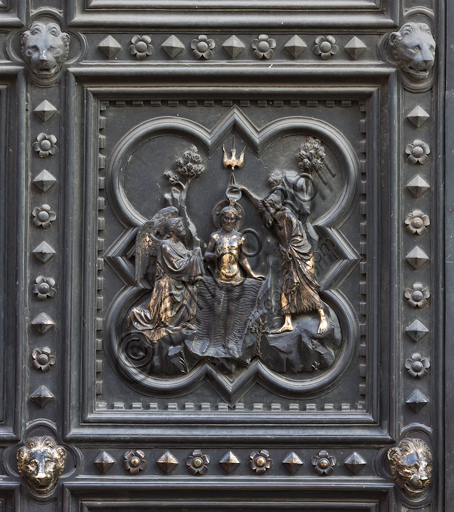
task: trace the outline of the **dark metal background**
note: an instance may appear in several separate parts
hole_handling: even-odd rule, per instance
[[[3,377],[0,381],[0,440],[2,463],[0,478],[0,510],[43,511],[238,510],[283,510],[367,512],[447,511],[454,498],[451,475],[453,455],[452,378],[454,355],[451,341],[454,282],[450,264],[454,247],[452,226],[454,178],[452,159],[453,66],[452,51],[454,8],[448,0],[286,0],[281,3],[264,0],[175,1],[123,0],[3,0],[0,4],[0,275],[0,349]],[[191,119],[210,129],[233,111],[237,130],[245,116],[258,126],[295,116],[321,120],[345,136],[354,150],[358,163],[352,211],[344,233],[356,251],[350,254],[351,269],[343,291],[351,303],[355,320],[347,322],[351,345],[344,367],[328,386],[300,393],[260,380],[231,393],[218,375],[185,395],[146,390],[120,373],[111,348],[112,313],[122,286],[132,285],[130,272],[113,245],[128,227],[116,205],[111,155],[120,139],[138,124],[162,116]],[[383,58],[383,38],[403,24],[409,9],[434,10],[432,32],[438,45],[433,84],[422,91],[405,87],[400,71]],[[70,55],[58,82],[48,88],[35,83],[20,54],[20,36],[40,14],[53,16],[71,37]],[[16,451],[30,436],[50,434],[68,450],[66,466],[55,493],[46,499],[33,496],[17,473]],[[423,500],[413,502],[393,483],[386,460],[386,451],[410,434],[429,442],[435,460],[431,490]],[[404,218],[417,207],[429,215],[432,223],[424,237],[416,238],[405,230]],[[403,293],[417,281],[431,290],[428,305],[418,312],[408,307]],[[421,138],[432,147],[429,162],[423,165],[410,165],[405,152],[406,144]],[[190,41],[203,33],[217,42],[214,56],[204,63],[193,58]],[[429,375],[417,381],[406,372],[405,361],[416,351],[431,359]],[[190,475],[184,461],[197,448],[211,456],[209,472],[201,477]],[[154,54],[142,62],[127,52],[131,37],[151,34]],[[37,275],[51,276],[56,280],[57,297],[39,302],[31,291]],[[250,42],[264,32],[278,42],[272,59],[256,60]],[[130,475],[122,466],[125,451],[143,449],[148,467],[139,475]],[[264,476],[257,476],[248,466],[251,451],[268,449],[274,465]],[[56,135],[58,151],[53,157],[41,158],[31,148],[40,132]],[[58,361],[47,374],[32,368],[32,350],[48,346]],[[310,459],[325,449],[338,460],[330,476],[316,476]],[[332,34],[340,51],[326,61],[314,54],[315,37]],[[32,225],[32,209],[47,203],[58,216],[47,230]],[[416,317],[429,328],[429,334],[416,345],[404,331]],[[418,244],[431,258],[420,270],[414,270],[404,258]],[[160,47],[170,35],[176,35],[186,48],[174,61]],[[181,463],[169,476],[164,474],[155,461],[169,449]],[[233,34],[243,41],[246,49],[233,61],[221,46]],[[405,186],[418,173],[430,184],[430,190],[416,199]],[[235,472],[227,476],[217,461],[231,449],[242,463]],[[296,60],[284,50],[284,44],[297,33],[308,46]],[[97,45],[110,34],[122,45],[117,55],[109,60]],[[30,323],[43,311],[56,323],[46,334],[39,334]],[[418,104],[431,115],[419,129],[407,120],[408,113]],[[368,48],[356,61],[345,50],[345,45],[356,35]],[[45,240],[57,253],[47,263],[39,262],[32,251]],[[32,181],[45,168],[57,180],[44,194]],[[42,409],[29,398],[43,384],[55,397]],[[354,451],[368,462],[361,472],[353,474],[343,462]],[[294,450],[305,464],[292,476],[281,461]],[[105,450],[117,463],[103,475],[92,462]],[[45,99],[58,111],[45,123],[33,111]],[[429,401],[416,413],[405,403],[416,389]],[[219,145],[205,148],[212,164],[220,160]],[[217,202],[199,192],[195,200]]]

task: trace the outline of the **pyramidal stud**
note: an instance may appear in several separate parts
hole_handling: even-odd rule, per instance
[[[46,242],[44,241],[38,245],[33,251],[34,256],[40,261],[43,263],[45,263],[51,259],[55,254],[55,250]]]
[[[116,462],[114,458],[109,454],[105,451],[102,451],[96,458],[93,462],[93,463],[98,470],[102,473],[106,473],[115,463]]]
[[[47,332],[53,327],[55,326],[55,324],[51,317],[45,313],[41,313],[36,317],[34,319],[31,323],[34,328],[41,334],[45,334]]]
[[[425,325],[421,322],[418,320],[414,320],[405,330],[405,331],[415,342],[419,342],[421,340],[426,336],[429,331]]]
[[[430,190],[430,185],[419,175],[416,175],[407,185],[407,189],[416,197],[421,197],[429,188]]]
[[[185,48],[184,44],[179,40],[176,36],[172,35],[163,43],[162,43],[161,47],[167,54],[171,59],[175,59]]]
[[[299,36],[295,35],[284,45],[284,47],[288,54],[295,58],[295,59],[301,55],[307,48],[306,44]]]
[[[419,390],[415,390],[406,401],[406,404],[416,413],[420,411],[428,402],[428,400]]]
[[[222,47],[231,58],[234,59],[244,51],[246,47],[243,42],[234,35],[233,35],[223,43]]]
[[[367,48],[367,47],[358,37],[354,36],[346,45],[344,49],[354,60],[358,59],[364,52]]]
[[[42,192],[46,192],[55,184],[56,180],[56,178],[50,173],[46,170],[42,170],[38,175],[33,181],[33,182]]]
[[[34,391],[30,397],[32,401],[33,401],[42,408],[47,407],[45,406],[55,398],[54,396],[49,390],[46,386],[42,385],[35,392]]]
[[[407,115],[407,119],[414,124],[418,128],[422,126],[430,117],[430,116],[422,107],[418,106],[417,106]]]
[[[236,455],[231,451],[229,451],[219,460],[219,464],[225,472],[229,474],[233,472],[240,464],[240,462]]]
[[[353,474],[358,474],[359,472],[367,463],[358,453],[354,452],[351,454],[345,459],[344,464]]]
[[[121,46],[115,38],[109,35],[98,44],[98,48],[110,59],[114,57],[120,50]]]
[[[34,113],[44,122],[45,122],[52,118],[57,111],[56,107],[46,100],[44,100],[34,109]]]
[[[179,462],[176,458],[170,451],[166,451],[162,456],[157,459],[157,463],[158,465],[164,473],[168,474],[174,469],[175,469]]]
[[[428,260],[429,262],[429,257],[420,247],[416,246],[409,252],[405,258],[407,262],[411,265],[417,270],[421,268]]]
[[[282,463],[291,474],[295,473],[303,464],[303,462],[301,459],[295,452],[292,452],[286,456],[282,462]]]

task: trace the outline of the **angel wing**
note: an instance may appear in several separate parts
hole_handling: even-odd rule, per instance
[[[144,279],[149,269],[153,266],[161,241],[165,234],[164,227],[167,220],[178,216],[180,211],[175,207],[171,206],[161,210],[150,220],[144,223],[139,229],[136,237],[135,250],[135,280],[140,285],[144,285]]]

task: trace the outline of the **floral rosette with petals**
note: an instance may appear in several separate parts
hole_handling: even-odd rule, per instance
[[[250,454],[250,459],[249,464],[250,468],[254,471],[259,475],[265,474],[268,469],[270,469],[272,462],[269,452],[266,450],[259,451],[255,451]]]
[[[56,289],[54,288],[55,284],[55,280],[50,277],[45,277],[40,275],[36,278],[35,283],[32,287],[32,293],[36,294],[39,300],[43,300],[54,297],[56,293]]]
[[[131,42],[132,43],[129,47],[129,51],[131,55],[135,56],[139,60],[145,60],[148,56],[152,55],[154,50],[151,44],[151,37],[146,35],[142,36],[136,35],[132,37]]]
[[[430,293],[428,289],[423,287],[422,283],[414,283],[413,288],[408,288],[405,292],[405,296],[408,300],[407,302],[410,307],[415,308],[420,308],[424,307],[427,302],[427,300],[430,296]]]
[[[48,347],[44,347],[40,349],[35,349],[32,354],[33,362],[33,368],[40,370],[43,372],[48,372],[51,366],[55,365],[56,361],[55,356],[51,354],[51,349]]]
[[[193,39],[191,42],[191,48],[193,51],[193,56],[199,59],[203,58],[207,60],[213,56],[213,51],[215,47],[215,43],[213,39],[208,39],[206,35],[199,35],[197,39]]]
[[[46,229],[50,227],[52,222],[56,219],[56,212],[52,211],[50,205],[45,204],[40,207],[35,207],[32,212],[34,225]]]
[[[412,143],[408,144],[405,151],[408,156],[408,161],[413,164],[418,164],[416,163],[422,164],[426,163],[428,159],[428,155],[430,154],[430,148],[428,144],[421,140],[414,140]]]
[[[138,473],[146,468],[146,464],[145,455],[143,451],[139,450],[130,450],[124,454],[124,468],[128,471],[133,475]]]
[[[315,41],[316,44],[313,49],[315,54],[319,56],[323,59],[326,60],[330,58],[338,52],[338,46],[335,44],[336,42],[335,38],[332,36],[323,37],[325,36],[318,36]]]
[[[314,467],[314,471],[319,475],[328,475],[333,473],[336,462],[335,457],[329,455],[327,451],[323,450],[316,456],[312,457],[311,462]]]
[[[422,378],[427,374],[430,367],[430,363],[428,359],[423,357],[418,353],[414,353],[410,358],[406,360],[405,367],[408,371],[409,375],[415,378]]]
[[[185,462],[188,467],[189,472],[194,475],[204,475],[208,471],[208,467],[210,462],[210,458],[207,454],[203,454],[201,450],[194,450],[191,455],[187,457]]]
[[[422,235],[427,231],[426,227],[430,225],[430,221],[429,216],[425,214],[420,210],[415,210],[406,217],[405,222],[407,229],[410,233],[415,234]]]
[[[276,41],[265,34],[261,34],[258,38],[253,40],[251,44],[252,48],[255,50],[254,54],[257,59],[261,59],[264,58],[269,59],[273,56],[274,52],[274,48],[276,48]]]
[[[57,139],[54,135],[47,135],[44,133],[40,133],[37,137],[37,141],[33,143],[32,147],[34,151],[38,153],[41,158],[45,158],[55,154],[57,147],[56,145]]]

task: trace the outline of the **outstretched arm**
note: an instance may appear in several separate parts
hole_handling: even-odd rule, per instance
[[[258,210],[261,203],[261,199],[256,196],[244,186],[239,186],[240,190],[246,195],[251,202],[253,206]]]

